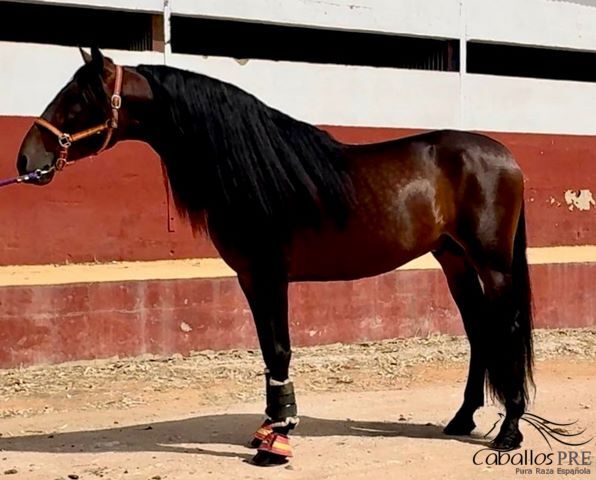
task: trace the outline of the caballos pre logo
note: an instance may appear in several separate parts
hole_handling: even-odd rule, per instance
[[[592,451],[584,448],[571,450],[563,447],[584,447],[593,440],[591,438],[584,440],[585,428],[575,432],[570,429],[578,422],[564,423],[556,423],[534,414],[527,413],[521,418],[537,430],[546,442],[550,451],[544,452],[530,449],[507,451],[501,451],[490,448],[484,448],[476,452],[473,457],[474,465],[499,466],[514,466],[516,474],[527,475],[535,474],[540,475],[557,475],[557,477],[575,475],[591,475],[593,459]],[[561,449],[553,450],[552,442],[561,446]],[[489,435],[497,425],[498,420],[493,427],[485,436]]]
[[[570,475],[591,475],[591,468],[593,459],[591,451],[587,450],[578,451],[566,450],[562,450],[545,453],[527,449],[515,452],[508,452],[498,451],[488,448],[477,451],[472,459],[475,465],[501,466],[508,465],[516,467],[515,474],[532,474],[565,476]]]

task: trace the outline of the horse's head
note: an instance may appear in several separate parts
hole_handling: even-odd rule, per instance
[[[96,48],[92,48],[91,55],[81,50],[84,63],[65,87],[59,92],[25,136],[18,155],[17,166],[20,175],[37,171],[43,172],[37,178],[28,182],[43,185],[49,183],[52,179],[56,170],[60,170],[65,164],[100,152],[112,146],[119,140],[126,138],[127,131],[133,122],[129,110],[121,107],[122,97],[127,94],[136,101],[143,96],[147,99],[151,96],[149,87],[141,76],[131,69],[123,70],[106,57]]]

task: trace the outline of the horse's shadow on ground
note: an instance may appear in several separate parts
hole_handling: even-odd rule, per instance
[[[214,450],[202,448],[201,444],[223,444],[241,446],[247,446],[251,434],[262,420],[262,416],[254,414],[226,414],[194,417],[186,419],[96,430],[32,435],[0,438],[0,450],[5,451],[60,453],[143,452],[172,452],[248,458],[252,455],[248,450],[244,453]],[[404,422],[386,422],[324,419],[305,416],[301,418],[300,424],[293,434],[297,441],[302,437],[352,436],[365,437],[405,437],[410,438],[455,440],[469,444],[480,445],[485,443],[484,439],[477,437],[453,437],[443,434],[441,426],[433,424],[423,424]]]

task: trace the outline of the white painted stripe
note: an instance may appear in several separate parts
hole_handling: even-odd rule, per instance
[[[5,42],[0,42],[0,115],[38,116],[61,89],[72,77],[76,70],[82,66],[83,62],[78,48],[32,44]],[[137,52],[115,51],[106,50],[104,53],[114,58],[118,63],[136,65],[140,63],[164,63],[164,53],[154,52]]]
[[[459,99],[458,93],[459,81],[457,72],[436,72],[355,66],[310,64],[306,63],[253,60],[240,63],[233,59],[173,54],[168,60],[169,65],[210,75],[234,84],[252,93],[273,107],[277,108],[299,119],[315,124],[359,126],[428,128],[433,129],[455,127],[458,121]]]
[[[181,279],[234,277],[235,273],[219,258],[205,258],[201,259],[166,260],[130,262],[116,262],[104,264],[35,265],[6,266],[0,267],[0,286],[51,285],[71,284],[78,283],[152,280],[170,280]]]
[[[596,263],[596,245],[587,245],[585,246],[568,246],[546,247],[532,247],[527,249],[528,263],[532,265],[555,264],[590,263]],[[441,268],[439,264],[430,253],[413,260],[397,270],[421,270],[436,269]]]
[[[531,248],[527,249],[528,262],[533,265],[565,263],[592,263],[596,262],[596,245],[586,245],[584,246],[563,246],[553,247]]]
[[[592,98],[596,98],[596,83],[543,80],[468,74],[335,65],[324,65],[256,60],[240,63],[232,59],[174,54],[168,58],[168,63],[177,67],[210,75],[237,85],[254,94],[270,105],[301,119],[315,124],[432,129],[447,128],[510,132],[596,135]]]
[[[0,266],[0,287],[13,286],[52,285],[83,283],[93,283],[156,280],[201,279],[234,277],[235,273],[219,258],[205,258],[201,259],[166,260],[135,262],[116,262],[105,264],[34,265],[8,266]],[[596,245],[588,246],[573,246],[528,248],[529,263],[533,265],[552,264],[569,264],[596,263]],[[397,270],[432,270],[441,268],[432,255],[428,254],[411,261]]]
[[[596,83],[554,81],[439,72],[254,60],[240,63],[234,59],[173,54],[166,56],[168,63],[174,66],[207,74],[235,84],[256,95],[270,105],[298,118],[314,124],[432,129],[453,128],[493,131],[596,135],[596,123],[592,106],[596,93]],[[0,62],[3,74],[0,78],[0,115],[37,116],[82,63],[76,48],[8,43],[0,41]],[[105,51],[120,64],[163,63],[164,55],[157,52],[137,52]]]
[[[532,79],[467,74],[465,80],[465,103],[464,129],[510,132],[557,133],[596,135],[596,124],[595,115],[596,83],[580,82],[566,82]]]

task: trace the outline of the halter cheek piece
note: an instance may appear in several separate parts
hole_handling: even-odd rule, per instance
[[[58,157],[53,167],[55,170],[59,171],[72,162],[68,162],[68,152],[72,144],[89,137],[106,132],[104,142],[95,155],[99,154],[107,148],[112,138],[114,131],[118,128],[119,112],[122,102],[121,91],[122,87],[123,69],[120,65],[116,65],[114,89],[111,97],[110,104],[112,112],[111,118],[104,123],[85,130],[70,134],[63,132],[46,120],[41,117],[35,120],[35,124],[39,125],[55,135],[58,139],[59,149]]]

